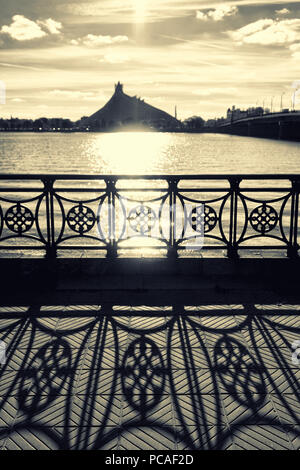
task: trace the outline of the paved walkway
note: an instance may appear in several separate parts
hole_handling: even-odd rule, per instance
[[[231,296],[218,293],[206,297],[200,293],[172,291],[144,293],[62,290],[41,300],[37,297],[26,303],[13,298],[0,308],[0,338],[6,345],[6,362],[0,366],[0,448],[8,449],[225,449],[300,449],[300,366],[292,345],[300,338],[300,304],[285,297],[268,296],[263,304],[257,302],[238,295],[230,303]]]

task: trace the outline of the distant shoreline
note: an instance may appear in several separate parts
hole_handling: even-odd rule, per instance
[[[0,129],[0,133],[28,133],[41,134],[45,133],[50,134],[54,134],[52,133],[58,134],[63,133],[61,134],[84,133],[86,134],[91,133],[98,133],[102,134],[107,133],[112,133],[123,132],[129,133],[138,132],[161,133],[216,133],[215,129],[211,130],[207,128],[203,129],[146,129],[148,128],[143,129],[139,129],[133,130],[135,129],[128,130],[119,128],[121,129],[107,130],[84,130],[80,129],[76,130],[36,130],[20,129],[4,130]]]
[[[111,134],[120,132],[125,133],[143,132],[152,133],[169,133],[192,134],[212,134],[227,135],[241,137],[248,137],[260,139],[264,139],[280,141],[300,143],[300,136],[295,138],[279,138],[275,136],[259,135],[254,136],[245,135],[241,135],[237,133],[224,132],[215,128],[206,128],[202,129],[175,129],[155,130],[151,129],[137,130],[128,130],[123,129],[114,130],[98,131],[72,130],[43,130],[39,131],[29,130],[0,130],[0,134],[6,133],[13,134],[49,134]]]

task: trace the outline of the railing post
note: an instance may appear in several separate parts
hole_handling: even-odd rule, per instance
[[[230,186],[230,194],[231,192],[230,201],[230,205],[229,238],[229,243],[227,247],[227,256],[232,259],[238,258],[237,234],[237,200],[241,178],[229,178]]]
[[[171,259],[175,259],[178,257],[176,237],[176,198],[177,192],[178,180],[173,178],[168,180],[169,188],[169,225],[170,223],[169,230],[169,244],[168,248],[167,257]]]
[[[56,258],[57,251],[56,248],[55,240],[54,217],[53,194],[53,185],[54,181],[48,178],[46,178],[41,181],[43,181],[46,197],[46,222],[47,236],[46,253],[46,257],[51,259]]]
[[[106,180],[107,191],[108,197],[108,223],[109,243],[107,247],[107,258],[112,259],[117,258],[117,248],[115,228],[115,195],[116,189],[115,187],[116,181],[110,178]]]
[[[300,180],[291,180],[292,186],[292,195],[291,208],[290,229],[289,242],[287,250],[287,256],[290,258],[298,258],[298,251],[299,247],[298,242],[298,226],[299,204]]]

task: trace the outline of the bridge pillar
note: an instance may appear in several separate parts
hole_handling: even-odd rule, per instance
[[[281,140],[282,138],[282,132],[283,126],[283,122],[279,120],[278,123],[278,139]]]
[[[251,123],[249,120],[247,124],[248,125],[247,134],[249,136],[251,136]]]
[[[278,121],[278,140],[284,139],[284,121]]]

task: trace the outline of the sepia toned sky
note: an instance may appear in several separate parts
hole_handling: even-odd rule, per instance
[[[113,93],[114,85],[118,80],[124,83],[124,91],[130,95],[136,95],[172,114],[176,104],[180,120],[196,114],[206,119],[224,115],[228,107],[234,105],[242,108],[263,104],[270,108],[272,99],[273,109],[279,109],[282,98],[283,107],[290,107],[295,84],[300,83],[300,2],[244,0],[237,1],[173,0],[11,0],[7,2],[1,0],[0,35],[0,80],[6,84],[6,104],[0,104],[0,117],[10,116],[34,118],[43,116],[77,118],[91,114],[104,105]]]

